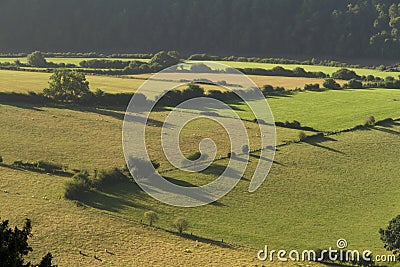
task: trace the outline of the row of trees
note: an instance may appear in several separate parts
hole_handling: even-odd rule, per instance
[[[185,218],[181,217],[176,217],[171,225],[177,230],[179,234],[181,234],[188,229],[189,225],[188,221]],[[144,213],[144,217],[147,221],[151,227],[152,226],[159,220],[159,217],[156,212],[152,211],[148,211]]]

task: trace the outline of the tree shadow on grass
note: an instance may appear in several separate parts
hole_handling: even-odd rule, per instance
[[[232,245],[225,243],[221,241],[217,241],[212,239],[206,238],[191,234],[188,234],[184,233],[180,234],[177,232],[169,230],[164,230],[167,232],[174,235],[191,240],[196,241],[203,243],[215,245],[224,248],[234,248]]]
[[[197,194],[197,193],[193,191],[189,194],[186,194],[186,196],[190,197],[190,198],[204,202],[210,202],[212,197],[212,196],[204,192],[201,194]],[[195,185],[183,180],[180,180],[170,177],[163,176],[163,178],[172,183],[179,186],[186,187],[190,187],[194,188],[199,186]],[[215,201],[210,203],[211,205],[218,206],[226,206],[219,201]],[[177,194],[182,194],[182,191],[179,191],[171,190],[167,192],[169,192]],[[168,190],[165,188],[161,189],[164,190]]]
[[[269,162],[271,162],[278,165],[282,166],[286,166],[286,165],[274,160],[269,159],[264,157],[259,156],[261,155],[257,155],[255,154],[251,153],[249,154],[251,158],[252,157],[255,158],[259,160],[263,160]]]
[[[157,127],[164,127],[164,122],[149,118],[150,119],[146,119],[139,116],[125,115],[126,107],[117,106],[107,107],[94,107],[84,106],[70,105],[52,104],[48,104],[39,105],[35,104],[13,103],[6,102],[0,100],[0,104],[4,105],[18,107],[16,108],[26,109],[34,111],[44,111],[42,108],[44,107],[63,110],[70,110],[74,111],[92,113],[113,118],[121,121],[125,119],[129,122],[147,123],[147,125]],[[158,109],[151,112],[161,112],[167,109]],[[171,127],[174,125],[166,124],[167,127]]]
[[[337,140],[330,137],[324,136],[314,136],[307,138],[304,142],[313,146],[321,148],[327,150],[331,152],[338,153],[344,155],[345,153],[341,151],[331,148],[327,146],[321,145],[321,143],[328,142],[336,142]]]
[[[119,212],[123,209],[127,207],[131,207],[141,209],[147,209],[147,206],[138,203],[130,199],[139,199],[143,200],[140,189],[135,183],[131,182],[125,182],[114,186],[106,187],[100,191],[100,190],[91,191],[83,193],[78,199],[78,201],[87,206],[97,209],[104,210],[112,212]]]
[[[16,107],[22,109],[26,109],[34,111],[43,112],[44,110],[40,108],[36,105],[32,104],[14,103],[10,103],[6,101],[1,101],[0,99],[0,103],[1,105],[10,106]]]
[[[201,172],[202,173],[208,175],[212,175],[218,177],[222,175],[225,171],[225,175],[230,178],[235,179],[240,179],[246,181],[250,181],[250,180],[240,175],[240,172],[230,167],[222,165],[216,164],[214,163],[206,169]],[[236,160],[236,158],[231,159],[234,160]]]
[[[374,127],[373,129],[378,131],[387,133],[396,135],[400,135],[400,132],[398,131],[396,131],[391,129],[380,127]]]
[[[167,122],[164,126],[164,122],[160,121],[154,119],[137,116],[130,115],[125,113],[125,110],[116,110],[100,108],[84,108],[80,107],[82,108],[75,108],[74,110],[82,112],[89,112],[98,114],[104,116],[112,117],[112,118],[120,120],[124,120],[128,122],[135,122],[144,124],[145,123],[149,126],[157,127],[161,127],[166,126],[166,127],[170,127],[174,126],[168,123]]]

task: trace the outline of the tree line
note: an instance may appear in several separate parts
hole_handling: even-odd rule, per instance
[[[203,53],[222,55],[293,55],[341,57],[400,57],[400,6],[396,0],[355,0],[351,1],[339,0],[267,0],[119,0],[77,0],[63,1],[41,0],[5,0],[0,2],[0,52],[30,52],[36,50],[44,51],[126,53],[152,53],[162,50],[176,50],[186,54]]]

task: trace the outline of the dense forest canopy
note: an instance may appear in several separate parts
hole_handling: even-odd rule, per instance
[[[127,52],[151,53],[161,50],[176,50],[186,54],[195,53],[204,53],[222,55],[266,56],[283,55],[358,57],[400,58],[400,4],[395,0],[161,0],[0,0],[0,52],[60,51],[85,52],[93,51],[106,53]]]

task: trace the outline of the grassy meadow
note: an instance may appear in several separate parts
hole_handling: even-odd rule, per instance
[[[270,173],[259,189],[253,193],[248,192],[250,180],[260,158],[258,153],[252,153],[245,173],[238,185],[226,196],[212,204],[196,208],[178,208],[162,204],[138,189],[134,183],[125,183],[83,193],[78,202],[68,201],[63,198],[65,183],[69,178],[12,169],[0,164],[0,217],[11,220],[11,225],[21,225],[26,217],[32,218],[33,236],[31,240],[34,252],[31,258],[36,261],[49,251],[53,253],[55,263],[65,266],[262,266],[323,266],[311,263],[259,263],[256,258],[257,251],[267,245],[272,249],[311,249],[335,247],[338,238],[345,238],[349,244],[349,249],[370,250],[375,254],[386,254],[377,230],[386,226],[389,220],[399,214],[399,186],[400,122],[396,121],[382,126],[299,141],[299,130],[276,127],[278,147]],[[45,106],[20,103],[1,103],[0,108],[0,135],[5,142],[0,146],[0,153],[6,165],[18,160],[28,161],[43,160],[65,164],[69,168],[90,171],[120,167],[125,164],[122,148],[122,125],[126,107],[90,108],[75,106]],[[372,115],[378,120],[400,117],[400,89],[358,89],[354,90],[330,90],[319,92],[297,92],[266,98],[276,120],[281,122],[297,120],[302,124],[326,132],[343,130],[364,123],[366,117]],[[146,142],[150,157],[161,164],[160,169],[166,177],[188,185],[200,185],[213,180],[227,167],[228,159],[217,160],[202,173],[188,173],[172,169],[162,151],[160,140],[163,123],[170,110],[153,111],[146,126]],[[196,119],[185,125],[179,137],[180,148],[185,155],[197,150],[201,139],[210,138],[216,142],[218,147],[217,157],[225,157],[230,150],[228,136],[223,127],[206,119]],[[40,92],[47,86],[50,73],[10,71],[0,70],[0,92]],[[133,92],[150,76],[146,74],[127,77],[115,77],[87,75],[92,91],[98,88],[110,93]],[[323,83],[320,79],[250,76],[258,86],[269,84],[290,89],[301,88],[308,83]],[[260,134],[257,124],[248,121],[255,119],[245,103],[230,103],[243,121],[250,139],[251,149],[260,148]],[[184,216],[191,226],[186,233],[194,235],[194,239],[178,237],[171,224],[176,216]],[[155,211],[160,219],[153,228],[143,224],[143,213],[150,210]],[[261,67],[269,69],[277,65],[234,62],[221,62],[234,67]],[[399,75],[368,69],[355,69],[358,75],[370,74],[381,77]],[[339,68],[319,66],[300,66],[309,71],[320,71],[331,73]],[[143,120],[136,117],[135,122],[139,127]],[[286,68],[293,68],[297,66],[277,64]],[[305,131],[308,137],[317,133]],[[224,116],[224,110],[214,110]],[[189,112],[199,112],[193,107]],[[206,90],[217,88],[205,86]],[[103,260],[95,260],[94,255]]]
[[[164,205],[142,194],[132,194],[136,189],[122,185],[109,188],[104,192],[96,192],[85,195],[82,199],[86,205],[107,211],[123,218],[140,220],[143,210],[155,210],[162,218],[158,225],[171,231],[170,221],[177,215],[183,216],[191,222],[190,232],[215,240],[224,240],[225,242],[244,245],[253,248],[262,248],[265,243],[274,248],[292,249],[323,248],[334,246],[337,239],[345,237],[349,242],[352,249],[370,249],[377,253],[384,253],[378,232],[379,228],[385,225],[394,216],[399,213],[398,200],[399,189],[395,185],[400,182],[396,171],[399,163],[396,155],[400,152],[398,142],[400,128],[397,122],[396,126],[380,127],[366,131],[360,131],[326,137],[318,140],[281,147],[277,153],[271,172],[261,187],[254,193],[246,192],[257,160],[252,160],[249,164],[246,173],[237,187],[226,196],[214,204],[192,209],[178,208]],[[226,166],[227,162],[220,161],[202,174],[183,174],[179,171],[167,173],[168,177],[194,184],[201,184],[212,176],[217,177],[222,165]],[[125,203],[130,200],[131,205]]]
[[[124,163],[122,148],[122,126],[124,111],[91,108],[83,109],[65,109],[50,107],[36,107],[28,105],[18,105],[0,105],[0,132],[2,137],[14,141],[3,144],[0,149],[0,153],[9,164],[17,160],[32,161],[42,159],[66,164],[70,169],[82,169],[92,171],[96,168],[103,169],[114,167],[122,167]],[[209,121],[195,120],[182,130],[181,140],[182,150],[186,153],[190,153],[198,146],[197,142],[203,138],[210,137],[218,143],[224,144],[228,141],[226,136],[223,136],[224,130],[220,127],[215,127],[207,131],[201,131]],[[155,112],[151,114],[152,123],[146,127],[148,142],[154,144],[160,142],[161,129],[160,125],[169,112]],[[278,144],[288,141],[298,140],[298,131],[294,129],[278,128]],[[257,125],[246,121],[247,130],[255,148],[259,148],[259,142]],[[162,151],[159,146],[154,145],[149,147],[149,153],[160,161],[162,170],[169,167],[166,159],[159,156]],[[217,156],[224,156],[229,152],[228,147],[221,145]]]
[[[396,89],[364,89],[366,90],[353,89],[349,90],[330,91],[318,92],[301,92],[286,96],[280,97],[271,97],[267,99],[276,121],[289,121],[296,120],[307,126],[324,131],[331,131],[340,130],[353,127],[364,123],[367,116],[374,116],[378,121],[389,117],[396,118],[400,117],[400,90]],[[239,104],[231,105],[238,108],[238,113],[242,118],[249,119],[253,119],[252,115],[247,111],[247,105]]]
[[[270,174],[262,186],[254,193],[248,193],[247,188],[256,160],[250,162],[245,175],[236,188],[226,196],[214,204],[194,209],[182,209],[161,204],[129,184],[110,187],[105,190],[84,194],[81,200],[85,208],[77,207],[71,202],[62,199],[63,185],[67,178],[37,174],[0,167],[1,190],[7,190],[8,194],[1,192],[2,215],[19,224],[27,216],[33,219],[34,231],[32,239],[35,251],[40,255],[49,250],[53,251],[58,263],[97,264],[93,258],[79,255],[79,250],[90,255],[97,255],[112,266],[127,264],[132,261],[150,265],[163,265],[167,259],[178,264],[188,262],[209,264],[242,262],[246,265],[254,264],[254,251],[268,244],[271,248],[296,249],[322,248],[335,245],[336,239],[346,237],[352,249],[369,249],[377,253],[384,253],[377,230],[386,224],[389,219],[400,212],[397,204],[399,189],[395,185],[400,182],[397,175],[399,146],[398,141],[400,125],[393,125],[332,136],[314,142],[294,144],[282,147],[278,151]],[[172,230],[170,223],[176,215],[185,216],[190,222],[190,232],[201,237],[244,246],[238,250],[227,250],[201,243],[199,249],[196,243],[172,236],[162,231],[143,228],[139,223],[143,218],[143,211],[154,210],[159,214],[160,220],[156,225],[163,229]],[[206,173],[186,176],[179,173],[168,173],[169,177],[198,184],[218,173],[220,166],[228,162],[219,162]],[[152,257],[151,251],[157,247],[163,248],[163,258]],[[194,250],[193,257],[187,256],[182,251],[187,248]],[[104,252],[105,247],[116,255],[110,255]],[[43,195],[51,201],[42,200]]]
[[[94,208],[78,206],[73,202],[62,199],[66,178],[34,173],[12,170],[0,166],[0,200],[1,204],[0,213],[3,219],[9,219],[11,225],[22,226],[24,220],[27,216],[32,220],[33,232],[29,243],[33,248],[33,252],[28,259],[37,262],[50,250],[54,258],[53,263],[64,266],[163,266],[167,263],[174,265],[233,265],[240,264],[246,266],[257,264],[252,250],[245,248],[229,248],[182,238],[164,231],[140,225],[136,220],[123,219],[112,214]],[[185,249],[190,249],[193,253],[185,253]],[[95,254],[101,261],[95,260]],[[80,251],[86,255],[80,255]]]
[[[277,66],[280,66],[287,69],[293,69],[299,67],[303,68],[307,71],[317,72],[321,71],[327,74],[331,74],[336,71],[342,68],[340,67],[332,67],[328,66],[310,65],[288,64],[274,64],[266,63],[244,62],[220,61],[216,61],[216,62],[227,65],[234,68],[256,68],[271,69]],[[347,68],[353,70],[360,76],[367,75],[373,75],[377,77],[386,78],[384,77],[391,76],[397,78],[400,74],[400,72],[389,72],[381,71],[376,69],[354,68]]]

